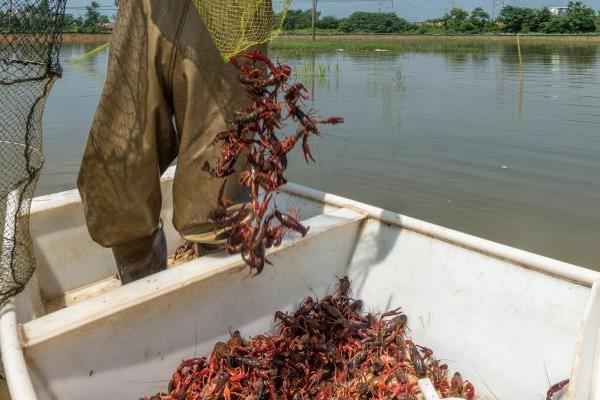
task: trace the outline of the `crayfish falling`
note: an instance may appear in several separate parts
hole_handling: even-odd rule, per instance
[[[285,213],[273,206],[273,197],[287,181],[284,175],[288,165],[288,155],[300,141],[306,162],[314,161],[309,144],[309,137],[320,135],[318,125],[335,125],[343,122],[343,118],[333,117],[323,119],[316,117],[312,111],[306,112],[301,109],[301,103],[309,98],[308,91],[301,83],[287,84],[293,70],[287,65],[272,62],[265,54],[247,50],[230,62],[239,70],[239,80],[249,94],[251,101],[247,109],[235,114],[232,129],[218,134],[213,143],[223,145],[222,154],[215,165],[205,164],[202,168],[213,177],[224,179],[218,199],[218,207],[210,213],[208,221],[219,229],[228,232],[227,251],[232,254],[240,254],[251,270],[259,274],[269,262],[266,258],[266,250],[280,245],[286,232],[293,231],[305,236],[309,230],[298,221],[298,216],[291,212]],[[244,157],[238,177],[240,184],[249,190],[251,202],[234,208],[233,203],[223,195],[226,182],[236,173],[234,168],[240,157]],[[296,131],[282,139],[276,133],[282,130],[286,121],[297,123]]]

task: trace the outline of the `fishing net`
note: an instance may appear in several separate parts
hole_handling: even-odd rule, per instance
[[[43,161],[42,146],[42,118],[46,99],[54,82],[61,74],[59,59],[60,41],[66,0],[0,0],[0,166],[1,170],[0,181],[0,306],[4,305],[10,298],[22,291],[33,273],[35,265],[29,228],[29,209]]]
[[[211,35],[224,60],[228,61],[232,57],[254,45],[266,42],[280,33],[288,10],[292,0],[193,0],[203,21]]]

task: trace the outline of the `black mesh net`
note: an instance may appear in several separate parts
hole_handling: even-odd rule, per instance
[[[29,228],[29,209],[43,161],[42,146],[42,117],[46,99],[54,82],[60,75],[59,50],[66,0],[0,0],[0,211],[0,239],[0,307],[9,299],[22,291],[33,273],[35,265]]]

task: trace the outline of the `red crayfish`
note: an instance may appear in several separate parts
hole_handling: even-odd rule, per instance
[[[341,117],[317,118],[312,111],[306,112],[301,109],[301,102],[309,98],[307,89],[301,84],[288,84],[293,69],[287,65],[272,62],[265,54],[246,50],[230,62],[239,70],[239,80],[250,96],[250,106],[234,115],[231,129],[217,135],[213,143],[223,145],[222,154],[215,165],[205,164],[202,169],[215,178],[225,179],[218,199],[219,205],[209,216],[209,222],[215,224],[217,228],[228,232],[227,251],[233,254],[241,254],[243,259],[258,275],[267,263],[266,250],[280,245],[286,232],[294,231],[305,237],[308,229],[298,221],[299,215],[281,212],[273,203],[274,196],[287,181],[284,175],[288,165],[288,155],[300,141],[306,162],[314,161],[309,144],[310,137],[320,135],[318,125],[332,125],[342,123]],[[251,198],[250,203],[240,208],[231,207],[233,203],[223,195],[226,182],[236,173],[234,167],[242,157],[242,168],[237,175],[240,184],[249,191]],[[286,120],[297,124],[295,132],[283,138],[276,133],[283,129]]]
[[[344,276],[333,294],[320,299],[308,297],[302,300],[296,310],[291,312],[277,311],[273,317],[278,327],[272,334],[262,334],[246,339],[237,331],[232,332],[229,341],[216,343],[210,356],[182,362],[172,377],[167,393],[145,398],[141,400],[275,400],[355,400],[360,399],[383,400],[416,400],[422,398],[418,382],[420,378],[429,378],[443,398],[453,397],[468,400],[475,399],[475,388],[457,372],[449,379],[448,366],[435,359],[432,349],[415,345],[409,336],[408,317],[398,309],[379,315],[363,313],[361,300],[351,298],[350,280]]]

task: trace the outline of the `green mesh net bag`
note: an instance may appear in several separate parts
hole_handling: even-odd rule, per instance
[[[292,0],[194,0],[195,5],[215,44],[225,61],[229,61],[233,57],[249,47],[269,41],[280,33],[288,10]]]

